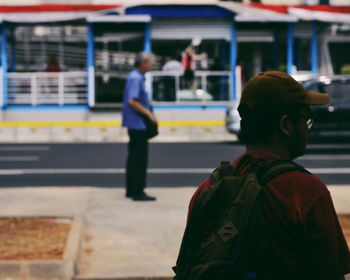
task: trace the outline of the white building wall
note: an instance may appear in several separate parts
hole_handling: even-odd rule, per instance
[[[25,5],[36,5],[41,4],[42,1],[40,0],[15,0],[17,1],[9,0],[0,0],[0,5],[18,6]]]
[[[350,6],[350,0],[330,0],[330,4],[336,6]]]

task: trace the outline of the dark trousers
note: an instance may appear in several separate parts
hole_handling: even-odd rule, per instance
[[[135,196],[142,195],[145,187],[146,187],[146,179],[148,159],[148,139],[145,130],[135,130],[129,129],[128,132],[129,138],[128,149],[128,153],[126,171],[126,196]]]

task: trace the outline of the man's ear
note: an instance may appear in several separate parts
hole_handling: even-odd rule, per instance
[[[278,125],[279,125],[279,129],[283,135],[289,136],[291,133],[293,129],[293,127],[292,123],[290,119],[287,115],[283,115],[279,120]]]

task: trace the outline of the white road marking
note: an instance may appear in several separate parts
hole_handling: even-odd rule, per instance
[[[0,146],[0,150],[2,153],[2,151],[6,152],[8,151],[12,151],[16,152],[16,151],[20,152],[27,151],[50,151],[50,146]]]
[[[316,174],[350,174],[350,168],[312,168],[308,169],[311,173]]]
[[[23,170],[19,170],[20,169],[16,170],[0,170],[0,175],[21,175],[25,174],[23,172]]]
[[[306,155],[299,158],[298,160],[350,160],[350,154],[338,154],[334,155]]]
[[[345,149],[350,148],[350,144],[309,144],[307,148],[311,150],[316,149],[339,149]]]
[[[39,157],[37,156],[0,156],[0,162],[18,161],[38,161],[39,159]]]
[[[0,175],[15,175],[36,174],[125,174],[125,168],[87,168],[85,169],[0,169]],[[194,169],[189,169],[169,168],[171,169],[163,168],[158,168],[152,169],[152,168],[147,170],[148,173],[159,174],[181,174],[185,173],[192,174],[207,174],[212,173],[213,169],[200,168]]]
[[[84,169],[0,169],[0,175],[26,175],[30,174],[34,175],[45,174],[125,174],[125,168],[86,168]],[[151,168],[147,170],[149,174],[209,174],[214,170],[210,168]],[[310,168],[309,171],[314,174],[350,174],[350,168]]]

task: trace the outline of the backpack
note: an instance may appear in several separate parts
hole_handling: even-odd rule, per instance
[[[296,170],[307,172],[304,168],[291,161],[283,160],[263,161],[259,160],[244,175],[238,174],[239,166],[235,169],[227,162],[222,162],[220,167],[214,170],[210,177],[212,184],[208,189],[202,191],[197,198],[188,219],[176,265],[173,269],[176,275],[173,280],[206,280],[247,279],[257,279],[254,269],[258,261],[257,255],[263,248],[264,225],[263,216],[260,210],[261,190],[264,185],[275,177],[283,173]]]

